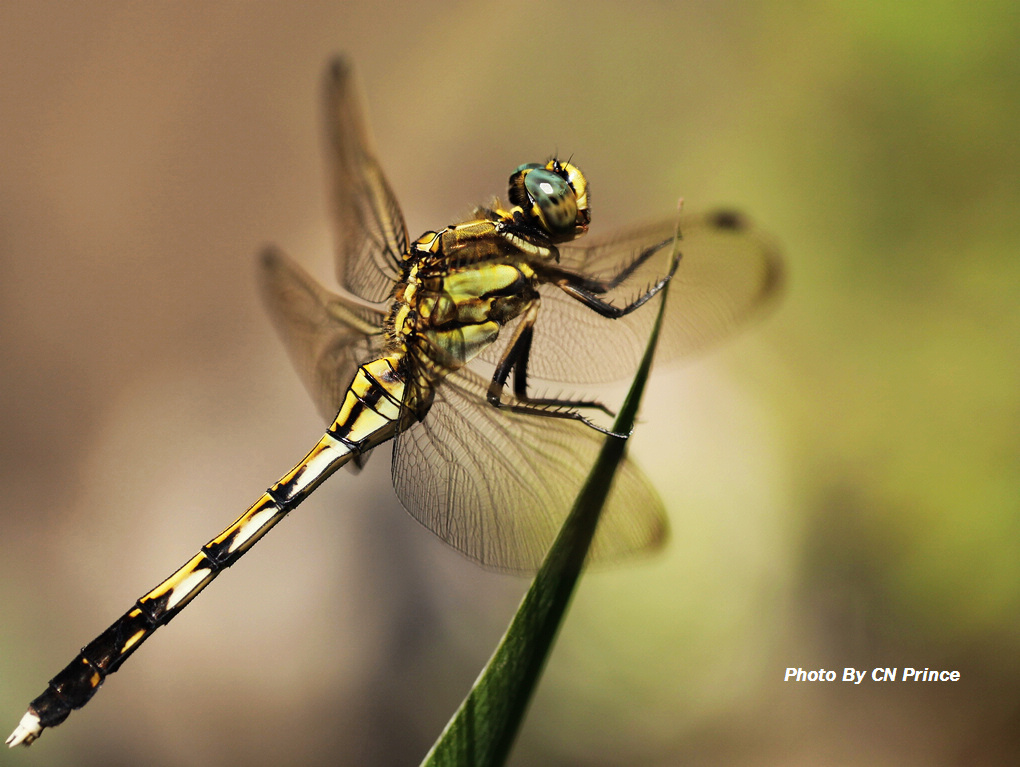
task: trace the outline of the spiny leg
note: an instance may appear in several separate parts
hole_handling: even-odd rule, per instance
[[[662,290],[675,274],[681,260],[680,243],[682,238],[680,228],[680,214],[683,204],[682,198],[679,202],[674,236],[645,249],[630,263],[609,280],[599,280],[561,267],[555,264],[546,264],[541,270],[542,277],[604,317],[615,319],[622,317],[641,307]],[[542,399],[528,397],[527,389],[527,366],[539,304],[536,299],[517,327],[506,352],[497,367],[488,391],[488,402],[497,407],[507,407],[501,400],[502,391],[512,367],[514,374],[514,395],[525,404],[509,406],[513,411],[549,417],[569,418],[581,421],[590,427],[611,436],[628,437],[604,429],[575,411],[544,409],[560,407],[586,407],[599,409],[611,416],[613,412],[597,401]],[[634,301],[622,307],[618,307],[600,298],[598,294],[603,294],[623,283],[640,266],[669,242],[673,243],[670,271]]]
[[[578,412],[574,408],[598,409],[613,418],[614,413],[602,403],[592,400],[557,398],[533,398],[528,394],[527,369],[533,335],[533,330],[540,306],[539,300],[535,299],[516,327],[507,349],[496,368],[487,393],[487,402],[498,408],[505,408],[518,413],[538,416],[577,420],[604,434],[625,438],[630,435],[616,433],[598,425]],[[511,370],[514,370],[514,394],[520,404],[507,404],[502,401],[502,393]]]
[[[546,265],[542,271],[542,277],[602,316],[612,319],[618,319],[641,307],[657,294],[671,280],[679,265],[681,257],[679,246],[681,239],[678,214],[676,230],[673,237],[648,247],[610,279],[602,280],[552,264]],[[662,250],[664,246],[670,242],[674,243],[669,273],[655,283],[636,299],[623,307],[616,306],[598,297],[619,286],[651,257]]]
[[[610,279],[604,283],[604,289],[596,292],[604,292],[616,288],[626,280],[651,257],[661,251],[663,247],[669,243],[673,243],[674,247],[670,275],[664,279],[669,280],[675,272],[679,262],[679,242],[682,238],[679,231],[679,218],[678,227],[673,237],[658,243],[645,249],[625,267]],[[656,292],[662,287],[656,288]]]
[[[618,319],[641,307],[661,291],[674,275],[679,263],[679,259],[674,259],[670,272],[652,286],[635,300],[625,306],[619,307],[599,297],[599,294],[607,292],[611,287],[605,288],[601,287],[610,283],[601,283],[595,291],[588,286],[589,278],[582,278],[578,280],[567,277],[555,283],[563,291],[600,315],[612,319]]]

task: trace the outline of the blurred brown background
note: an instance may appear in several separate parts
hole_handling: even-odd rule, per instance
[[[0,19],[0,722],[12,729],[27,703],[79,648],[244,509],[316,439],[322,427],[256,300],[253,253],[266,241],[278,242],[326,281],[332,276],[317,98],[327,57],[342,49],[356,61],[381,157],[414,234],[451,221],[498,192],[517,163],[573,154],[593,184],[596,230],[668,212],[682,194],[690,210],[728,203],[749,211],[782,241],[791,277],[781,310],[709,357],[655,378],[632,449],[668,502],[674,538],[663,556],[585,578],[517,747],[515,764],[1012,765],[1020,732],[1020,523],[1020,258],[1020,36],[1014,3],[921,3],[300,3],[3,3]],[[403,515],[388,486],[388,458],[378,456],[361,476],[339,475],[139,653],[91,704],[28,751],[2,755],[5,765],[416,764],[443,726],[496,643],[527,583],[476,569]],[[958,668],[959,684],[783,684],[784,668]]]

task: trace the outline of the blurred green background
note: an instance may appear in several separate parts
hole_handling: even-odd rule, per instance
[[[0,710],[5,728],[80,647],[238,514],[315,441],[322,427],[256,300],[254,251],[274,240],[328,282],[332,273],[318,113],[320,74],[332,53],[347,51],[358,67],[380,155],[414,234],[452,221],[502,189],[517,164],[571,154],[592,182],[596,231],[671,212],[679,195],[691,211],[725,203],[746,210],[782,243],[790,279],[779,310],[710,356],[656,376],[632,450],[668,503],[674,538],[660,557],[585,577],[519,741],[515,765],[798,764],[992,765],[1016,763],[1020,733],[1020,258],[1020,13],[1008,2],[640,3],[91,3],[3,3],[0,20]],[[133,659],[88,708],[4,764],[417,764],[478,673],[526,587],[524,580],[481,571],[410,521],[389,491],[387,458],[376,458],[360,476],[339,475]],[[959,669],[958,684],[784,684],[786,667]]]

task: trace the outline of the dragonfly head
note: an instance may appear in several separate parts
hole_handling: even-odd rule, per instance
[[[520,207],[534,225],[548,235],[553,242],[565,242],[580,236],[586,232],[590,219],[586,178],[576,166],[553,159],[545,164],[531,163],[519,166],[509,179],[509,197],[512,204]]]

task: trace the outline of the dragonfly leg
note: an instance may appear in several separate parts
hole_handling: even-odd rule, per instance
[[[610,279],[601,282],[597,288],[590,288],[592,292],[599,293],[607,292],[619,286],[626,280],[651,257],[661,252],[666,245],[674,244],[674,250],[670,274],[652,291],[657,292],[672,276],[679,264],[680,256],[678,240],[682,239],[679,234],[675,236],[648,247]]]
[[[592,400],[561,398],[535,398],[528,395],[527,367],[533,336],[533,327],[538,314],[539,305],[537,300],[522,318],[516,329],[506,352],[495,370],[487,395],[488,402],[495,407],[508,409],[514,412],[543,417],[563,418],[577,420],[606,435],[626,438],[630,434],[620,434],[600,426],[577,411],[577,408],[597,409],[611,417],[616,414],[599,401]],[[514,393],[517,403],[505,403],[501,397],[511,370],[514,371]]]
[[[618,275],[611,280],[593,285],[589,277],[576,280],[566,277],[554,283],[563,291],[600,315],[612,319],[620,318],[641,307],[661,291],[674,275],[679,263],[679,252],[673,261],[669,273],[654,284],[635,300],[623,306],[617,306],[601,298],[600,295],[615,287],[622,281]],[[628,274],[633,270],[628,266],[620,274]]]
[[[643,250],[628,264],[609,279],[597,279],[581,273],[552,264],[546,265],[542,277],[602,316],[613,319],[624,316],[644,305],[660,291],[671,280],[677,269],[681,259],[680,245],[681,235],[678,227],[673,237],[661,241]],[[672,242],[673,248],[671,266],[668,274],[657,281],[635,300],[625,306],[619,307],[599,297],[619,286],[650,258]]]
[[[670,273],[650,289],[654,295],[671,277],[677,268],[681,257],[679,246],[682,237],[678,232],[675,236],[661,241],[644,249],[634,258],[611,277],[605,279],[601,279],[555,264],[543,264],[541,270],[543,278],[548,282],[559,285],[566,283],[595,294],[603,294],[618,287],[628,279],[653,256],[660,253],[668,245],[673,245]]]

